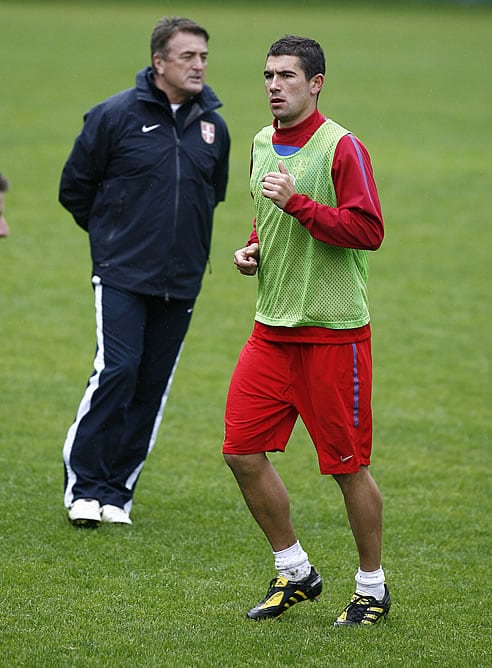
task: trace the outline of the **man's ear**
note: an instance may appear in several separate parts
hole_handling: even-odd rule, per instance
[[[164,72],[165,64],[164,66],[165,61],[162,58],[158,53],[154,53],[152,58],[152,62],[154,70],[157,74],[162,75]]]

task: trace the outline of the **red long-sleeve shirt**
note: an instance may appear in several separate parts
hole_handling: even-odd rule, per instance
[[[363,144],[350,133],[339,139],[335,152],[331,172],[337,200],[336,208],[321,204],[302,194],[293,193],[283,210],[298,220],[315,239],[334,246],[365,250],[375,250],[380,247],[384,234],[382,213],[369,155]],[[270,340],[317,342],[339,342],[359,340],[370,335],[369,326],[348,330],[331,330],[319,327],[303,327],[293,328],[268,326],[255,322],[255,334]],[[272,142],[281,160],[282,154],[292,154],[306,143],[326,119],[317,109],[313,114],[296,126],[289,128],[279,128],[275,120]],[[255,222],[247,244],[258,242]]]

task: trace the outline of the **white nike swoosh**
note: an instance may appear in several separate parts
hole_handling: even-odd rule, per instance
[[[340,457],[341,462],[344,463],[351,459],[354,455],[350,455],[345,457]]]
[[[149,126],[148,126],[144,124],[141,129],[143,133],[147,133],[161,126],[159,125],[161,124],[157,124]]]

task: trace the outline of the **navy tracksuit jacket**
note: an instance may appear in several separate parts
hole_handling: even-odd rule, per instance
[[[214,207],[225,198],[230,141],[225,121],[215,110],[222,105],[209,86],[173,113],[165,94],[154,85],[150,66],[137,74],[136,87],[114,95],[89,111],[62,173],[59,196],[61,204],[71,212],[76,222],[89,233],[95,298],[97,345],[94,367],[74,422],[68,431],[63,451],[65,470],[65,506],[80,498],[91,498],[130,510],[135,485],[145,460],[154,443],[196,297],[199,292],[210,249]]]

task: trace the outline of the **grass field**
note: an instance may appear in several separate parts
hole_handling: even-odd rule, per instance
[[[0,2],[0,168],[13,182],[6,201],[12,237],[0,241],[0,593],[0,667],[156,667],[415,666],[490,666],[490,450],[491,422],[490,341],[491,245],[490,204],[492,9],[488,6],[423,3],[405,9],[404,3],[365,6],[360,3],[188,3],[163,0],[159,3]],[[371,630],[335,629],[330,624],[351,595],[357,562],[340,495],[332,480],[319,476],[314,453],[303,425],[297,426],[287,453],[273,458],[291,493],[292,511],[300,539],[324,577],[325,589],[320,604],[297,606],[281,622],[247,623],[244,612],[263,596],[274,569],[268,545],[248,513],[220,454],[224,400],[235,359],[251,328],[256,280],[242,277],[232,269],[232,253],[247,237],[253,213],[248,191],[249,145],[255,131],[271,121],[261,85],[264,56],[270,43],[287,32],[310,35],[324,44],[328,61],[327,84],[320,100],[321,110],[354,131],[371,151],[388,232],[382,249],[371,257],[370,291],[374,338],[375,385],[374,398],[375,436],[373,470],[385,498],[384,566],[395,604],[386,623]],[[95,532],[75,530],[68,524],[62,502],[61,446],[90,370],[95,342],[87,239],[57,202],[58,177],[87,108],[117,90],[133,85],[135,72],[147,63],[150,28],[162,14],[186,14],[205,24],[212,35],[209,80],[222,99],[233,142],[229,196],[216,213],[211,275],[207,273],[157,443],[137,486],[132,527],[103,527]]]

